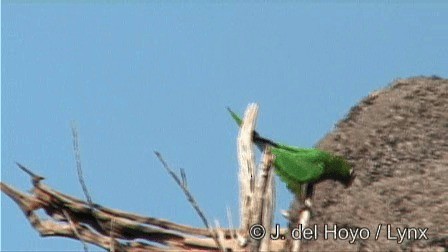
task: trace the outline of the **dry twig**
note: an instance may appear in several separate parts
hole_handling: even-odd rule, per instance
[[[181,176],[182,180],[178,177],[176,173],[170,168],[159,152],[155,151],[155,154],[169,174],[170,174],[177,184],[180,186],[188,200],[197,213],[201,219],[206,228],[210,231],[212,238],[215,240],[216,244],[222,252],[223,248],[218,238],[218,235],[216,231],[210,226],[208,221],[205,215],[192,195],[187,187],[186,178],[185,172],[181,169]]]
[[[94,208],[91,197],[88,191],[83,175],[81,158],[79,146],[79,141],[78,132],[76,127],[74,123],[73,122],[71,126],[72,132],[73,147],[74,151],[76,164],[78,179],[81,185],[84,194],[87,200],[87,201],[91,207],[91,208],[93,212]]]
[[[87,244],[85,242],[82,237],[79,233],[75,224],[70,217],[68,213],[64,208],[62,211],[64,215],[67,219],[72,229],[76,236],[80,241],[83,245],[84,251],[87,252],[88,250]]]

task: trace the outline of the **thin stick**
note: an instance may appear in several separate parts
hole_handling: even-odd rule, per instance
[[[227,205],[226,209],[228,225],[229,225],[229,229],[231,230],[231,239],[235,239],[236,238],[236,234],[234,229],[233,220],[233,219],[230,207],[228,206]]]
[[[76,165],[77,169],[78,179],[80,183],[84,194],[87,200],[87,201],[91,207],[91,208],[93,212],[94,207],[89,193],[83,177],[82,165],[78,140],[78,132],[74,122],[72,122],[71,127],[72,130],[73,146],[75,157]]]
[[[73,147],[74,151],[77,170],[78,178],[90,209],[90,210],[95,218],[95,220],[100,227],[104,230],[106,230],[102,223],[99,220],[95,214],[95,205],[94,205],[86,185],[83,175],[80,151],[79,146],[79,141],[78,132],[74,122],[72,122],[71,127],[72,131],[73,143]]]
[[[307,184],[305,188],[305,197],[303,200],[297,199],[303,204],[303,208],[300,211],[299,216],[298,225],[301,225],[302,229],[306,228],[309,224],[310,219],[311,215],[312,201],[313,192],[314,188],[312,184]],[[299,252],[301,247],[301,239],[293,239],[292,244],[291,251],[295,252]],[[302,234],[299,235],[302,236]]]
[[[251,224],[260,224],[267,229],[266,236],[262,239],[254,239],[251,244],[251,251],[270,251],[270,241],[269,236],[271,232],[272,221],[273,215],[273,179],[273,170],[271,168],[273,157],[270,151],[270,147],[266,146],[262,157],[263,161],[259,166],[257,171],[256,184],[256,188],[254,193],[253,202],[252,209],[253,207],[253,213],[251,221]]]
[[[225,237],[224,233],[221,228],[219,221],[217,219],[213,220],[215,221],[215,228],[214,230],[216,231],[217,239],[220,243],[220,244],[224,244],[226,241],[225,242]],[[223,251],[225,250],[220,250]]]
[[[199,216],[205,226],[210,232],[213,239],[220,250],[223,251],[223,247],[218,239],[218,235],[214,229],[212,229],[205,215],[200,208],[198,204],[186,186],[186,178],[185,174],[183,175],[184,179],[182,180],[178,177],[165,161],[160,153],[156,151],[154,151],[155,154],[164,167],[171,176],[179,186],[180,186],[188,200]]]
[[[67,211],[64,209],[62,209],[62,211],[64,215],[67,219],[69,222],[70,226],[78,239],[80,240],[83,245],[84,251],[87,252],[88,252],[88,248],[86,243],[82,237],[79,233],[75,225]]]
[[[182,184],[185,185],[183,186],[187,188],[188,187],[186,173],[185,175],[185,170],[181,168],[180,171],[182,182]]]
[[[115,218],[112,218],[110,225],[110,234],[111,246],[110,250],[111,252],[115,252],[115,241],[113,233],[114,232],[114,228]]]
[[[260,200],[260,211],[262,212],[260,216],[262,225],[267,228],[267,236],[260,241],[259,248],[260,251],[270,251],[271,243],[271,239],[269,239],[269,235],[270,237],[274,213],[275,199],[274,169],[272,169],[272,164],[274,158],[270,151],[270,147],[266,147],[264,153],[262,167],[259,171],[259,175],[260,180],[259,187],[257,190],[262,192]]]
[[[28,174],[32,179],[33,185],[37,185],[40,181],[44,179],[44,177],[38,175],[33,172],[21,164],[17,162],[16,161],[17,166],[22,170]]]

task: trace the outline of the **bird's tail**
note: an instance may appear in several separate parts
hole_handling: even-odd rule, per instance
[[[227,109],[232,117],[235,121],[240,128],[242,124],[242,119],[228,107],[227,108]]]
[[[269,139],[262,137],[261,137],[257,131],[253,131],[253,141],[262,152],[266,144],[271,146],[278,147],[278,144]],[[227,108],[227,109],[239,127],[241,127],[242,123],[243,122],[241,118],[228,107]]]

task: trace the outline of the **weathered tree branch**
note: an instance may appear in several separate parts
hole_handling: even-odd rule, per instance
[[[107,250],[112,247],[110,236],[128,242],[114,242],[115,251],[144,251],[163,250],[165,246],[175,249],[216,250],[217,246],[211,237],[209,230],[186,226],[155,218],[142,216],[96,205],[96,217],[102,225],[98,225],[87,202],[68,196],[53,190],[42,183],[35,184],[32,195],[21,192],[6,184],[1,182],[1,190],[16,202],[22,210],[34,228],[43,236],[57,236],[83,240],[88,243],[94,244]],[[43,209],[52,220],[42,220],[37,213],[38,209]],[[67,216],[69,216],[76,228],[78,235],[74,230]],[[230,237],[230,232],[226,229],[222,229],[226,237]],[[146,243],[135,240],[142,239],[153,243]],[[113,228],[102,229],[101,227],[111,227],[113,222]],[[159,243],[160,247],[153,245]]]
[[[169,174],[170,174],[175,181],[181,188],[187,198],[187,199],[195,210],[205,226],[208,229],[218,248],[222,251],[223,249],[222,245],[218,239],[218,235],[216,231],[210,225],[202,210],[200,208],[198,204],[193,196],[190,192],[187,187],[186,177],[185,173],[182,168],[181,171],[181,179],[177,176],[175,172],[171,169],[162,156],[159,152],[155,151],[155,154]]]
[[[272,225],[275,193],[274,186],[274,169],[271,169],[273,158],[268,146],[263,153],[263,161],[257,170],[256,169],[252,135],[255,129],[255,123],[259,106],[255,104],[250,104],[246,111],[238,138],[238,148],[240,168],[239,176],[240,182],[240,204],[242,236],[242,245],[250,241],[250,251],[256,251],[260,250],[264,251],[269,250],[271,241],[269,238]],[[260,239],[249,236],[252,225],[261,225],[266,231],[265,236]]]
[[[249,105],[243,120],[238,137],[238,155],[240,168],[239,172],[240,196],[240,223],[243,236],[246,240],[249,234],[252,212],[253,208],[251,208],[252,204],[253,194],[255,187],[255,158],[252,141],[252,134],[255,128],[255,122],[258,110],[258,107],[254,105]]]
[[[255,159],[252,144],[252,134],[255,124],[257,106],[253,104],[248,107],[238,140],[238,148],[240,160],[240,182],[241,218],[240,229],[217,228],[215,232],[210,232],[210,226],[207,221],[208,228],[197,228],[179,224],[156,218],[148,217],[109,208],[93,203],[87,193],[87,202],[61,193],[49,187],[42,182],[44,178],[34,173],[23,165],[17,164],[20,168],[31,176],[33,187],[31,194],[24,193],[1,181],[0,189],[13,200],[22,210],[30,223],[43,237],[52,236],[66,237],[82,241],[84,248],[89,243],[110,251],[154,251],[187,250],[205,251],[225,249],[235,251],[248,250],[255,251],[264,250],[279,251],[283,249],[285,242],[281,240],[271,241],[269,237],[272,223],[275,193],[273,169],[271,169],[273,158],[268,148],[263,154],[262,162],[256,170]],[[260,240],[251,239],[249,235],[249,228],[254,224],[263,225],[267,230],[265,238]],[[80,171],[80,159],[76,130],[73,133],[78,172]],[[185,193],[186,185],[186,176],[182,170],[181,177],[173,176]],[[51,218],[46,221],[36,213],[41,209]],[[287,233],[283,228],[282,233]],[[83,186],[83,190],[88,189]]]

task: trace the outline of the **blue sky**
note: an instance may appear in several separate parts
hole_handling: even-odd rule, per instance
[[[191,191],[210,219],[218,219],[223,227],[227,225],[226,206],[230,206],[237,224],[238,197],[236,144],[237,128],[225,109],[227,105],[242,113],[250,101],[260,104],[258,128],[261,133],[278,141],[304,147],[311,147],[328,132],[349,111],[350,107],[370,92],[385,86],[395,79],[421,75],[438,75],[447,78],[448,58],[448,4],[397,4],[383,3],[309,4],[305,3],[265,4],[182,3],[178,0],[167,4],[134,2],[126,4],[101,2],[94,4],[65,2],[56,4],[2,1],[2,94],[1,98],[2,114],[1,180],[23,190],[30,189],[29,178],[14,165],[16,160],[46,178],[45,183],[65,193],[83,198],[82,190],[77,180],[70,127],[70,122],[75,121],[79,131],[83,167],[86,182],[94,201],[106,206],[195,226],[203,225],[180,191],[153,154],[154,149],[160,151],[172,167],[186,170]],[[3,251],[64,251],[83,250],[79,242],[61,238],[40,238],[13,201],[1,194],[1,247]],[[286,209],[292,197],[283,184],[278,182],[277,209]]]

